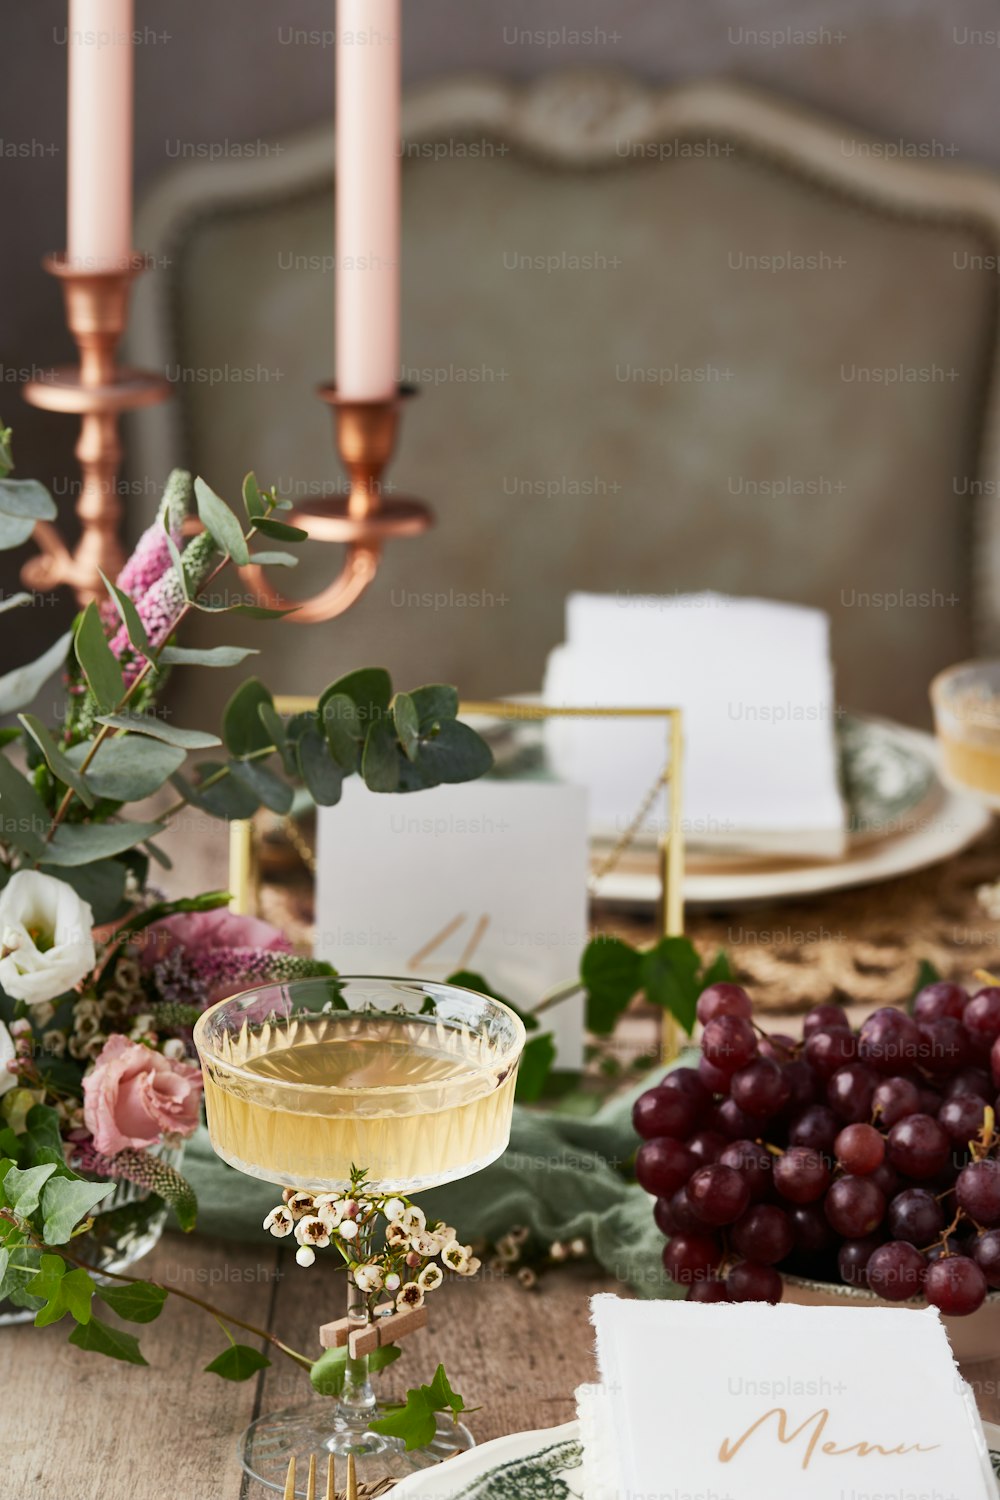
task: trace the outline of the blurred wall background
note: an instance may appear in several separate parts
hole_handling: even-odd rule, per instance
[[[1000,167],[998,13],[990,0],[844,0],[824,5],[795,0],[703,0],[697,5],[657,0],[404,0],[406,82],[477,69],[522,79],[560,67],[617,66],[658,82],[724,75],[756,82],[887,138],[918,143],[929,157]],[[136,0],[136,23],[142,38],[136,50],[136,200],[181,157],[217,144],[267,141],[333,116],[332,0]],[[73,472],[74,421],[35,412],[22,404],[17,388],[34,368],[72,357],[57,289],[38,267],[41,254],[64,244],[66,0],[24,0],[5,9],[5,76],[0,98],[3,308],[0,318],[0,418],[14,426],[19,473],[38,476],[58,492]],[[0,633],[0,666],[25,659],[50,640],[73,610],[66,592],[16,616]],[[6,556],[0,586],[14,588],[18,553]]]

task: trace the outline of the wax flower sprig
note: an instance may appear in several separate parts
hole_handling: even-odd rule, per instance
[[[393,1312],[422,1307],[426,1294],[442,1286],[446,1270],[462,1277],[472,1277],[481,1267],[469,1244],[461,1244],[453,1227],[441,1221],[428,1221],[422,1209],[400,1193],[379,1193],[368,1186],[365,1172],[355,1169],[347,1191],[313,1194],[286,1188],[282,1202],[267,1214],[263,1226],[275,1238],[294,1236],[298,1246],[295,1259],[303,1268],[313,1265],[317,1250],[331,1247],[338,1253],[358,1295],[358,1309],[362,1301],[370,1319],[390,1316]]]

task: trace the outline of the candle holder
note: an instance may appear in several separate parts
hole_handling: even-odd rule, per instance
[[[355,400],[341,396],[333,384],[318,387],[318,396],[332,408],[337,451],[351,481],[347,497],[318,498],[289,513],[286,520],[306,531],[312,541],[346,545],[346,555],[339,575],[320,593],[304,602],[285,599],[269,582],[262,567],[255,565],[240,570],[262,603],[269,607],[295,611],[287,617],[291,623],[310,624],[332,619],[351,607],[375,578],[386,541],[421,534],[433,523],[433,514],[423,502],[409,497],[386,497],[382,490],[382,475],[395,449],[403,400],[416,396],[415,388],[401,385],[393,396],[383,400]]]
[[[99,572],[114,579],[125,562],[119,536],[121,509],[115,486],[123,454],[117,423],[122,412],[157,404],[170,393],[169,382],[161,376],[117,365],[117,350],[126,325],[131,281],[149,265],[146,256],[132,255],[122,266],[104,270],[75,265],[62,253],[45,257],[43,268],[62,283],[67,323],[79,350],[80,365],[54,368],[26,384],[23,399],[39,409],[81,416],[81,432],[75,451],[83,475],[76,511],[82,530],[76,549],[71,552],[52,523],[38,522],[33,535],[41,553],[25,562],[20,574],[25,585],[41,591],[63,584],[72,588],[81,607],[104,593]]]

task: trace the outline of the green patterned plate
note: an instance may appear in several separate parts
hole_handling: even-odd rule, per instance
[[[391,1493],[393,1500],[584,1500],[581,1477],[582,1452],[577,1421],[559,1427],[511,1435],[491,1441],[433,1469],[420,1471],[401,1482]],[[991,1458],[1000,1493],[1000,1427],[984,1422]]]

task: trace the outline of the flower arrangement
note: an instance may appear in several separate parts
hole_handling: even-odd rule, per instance
[[[158,1314],[168,1289],[124,1276],[100,1258],[99,1210],[117,1182],[130,1183],[161,1213],[169,1202],[184,1229],[193,1227],[197,1204],[178,1167],[178,1149],[199,1123],[202,1084],[190,1030],[205,1006],[245,988],[333,971],[297,953],[270,924],[229,913],[225,891],[168,899],[157,889],[154,870],[170,866],[157,837],[180,815],[248,819],[261,805],[286,813],[302,786],[318,805],[336,804],[345,778],[358,773],[374,793],[406,792],[480,776],[492,764],[489,749],[458,719],[455,689],[440,684],[396,694],[383,669],[361,669],[330,683],[313,710],[282,719],[266,686],[253,676],[243,680],[225,705],[220,736],[177,726],[156,705],[170,671],[179,667],[215,670],[238,667],[254,652],[242,647],[189,648],[178,643],[178,630],[192,614],[237,612],[265,619],[283,613],[204,594],[225,568],[254,562],[291,567],[305,533],[280,518],[288,503],[246,476],[242,518],[202,480],[176,470],[167,482],[157,515],[115,581],[38,660],[0,677],[0,713],[14,720],[0,732],[0,1304],[25,1309],[40,1325],[71,1314],[74,1344],[142,1364],[136,1340],[94,1316],[94,1297],[140,1323]],[[12,479],[9,431],[0,428],[0,549],[24,543],[37,521],[54,518],[53,501],[37,482]],[[64,686],[49,724],[30,710],[42,687],[61,672]],[[216,1373],[244,1379],[251,1350],[222,1361]],[[195,506],[203,529],[185,543],[185,520]],[[130,805],[156,797],[155,810],[130,816]],[[23,593],[1,601],[0,612],[31,602]],[[356,1219],[343,1207],[341,1244]],[[332,1219],[330,1206],[296,1221]]]

